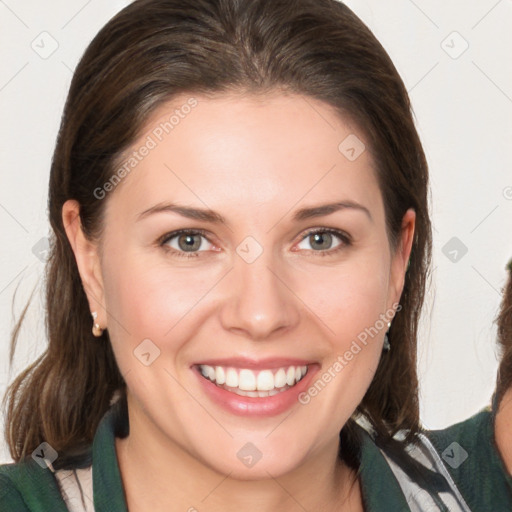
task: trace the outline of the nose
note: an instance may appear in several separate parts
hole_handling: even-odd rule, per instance
[[[278,331],[280,335],[297,324],[300,318],[299,301],[287,282],[286,276],[282,266],[277,264],[270,256],[270,251],[266,251],[255,261],[249,263],[236,255],[234,267],[225,283],[227,298],[221,309],[221,320],[223,327],[227,330],[254,340],[266,340],[270,338]]]

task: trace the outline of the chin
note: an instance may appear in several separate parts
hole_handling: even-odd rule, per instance
[[[297,469],[300,463],[299,459],[288,460],[280,456],[278,461],[275,456],[269,460],[265,460],[263,456],[255,462],[242,462],[236,457],[220,460],[211,460],[209,466],[216,472],[226,475],[231,479],[243,481],[251,481],[266,480],[270,478],[278,478]]]

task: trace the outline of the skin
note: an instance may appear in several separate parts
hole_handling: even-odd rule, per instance
[[[509,389],[503,396],[496,415],[495,424],[495,441],[502,459],[509,474],[512,474],[512,445],[510,441],[510,433],[512,430],[512,389]]]
[[[264,418],[244,417],[226,411],[206,396],[190,365],[209,358],[244,357],[248,358],[297,357],[318,362],[320,374],[347,350],[359,334],[399,301],[414,233],[415,213],[411,210],[404,216],[399,244],[393,252],[386,233],[384,207],[369,151],[365,151],[354,161],[349,161],[337,147],[351,133],[364,142],[364,135],[328,105],[310,98],[278,92],[261,96],[195,96],[199,104],[137,166],[106,198],[105,231],[99,244],[85,238],[78,222],[78,203],[70,200],[63,206],[63,218],[92,311],[97,311],[100,326],[108,329],[116,360],[128,386],[130,436],[115,443],[129,511],[197,510],[202,511],[298,511],[363,510],[360,489],[354,474],[337,458],[340,430],[359,404],[371,382],[381,356],[386,325],[309,404],[297,404],[280,415]],[[195,258],[178,257],[158,244],[159,237],[181,228],[204,228],[208,233]],[[137,221],[139,213],[166,201],[215,210],[224,216],[227,224],[214,224],[168,212],[154,214]],[[346,208],[322,217],[293,221],[292,216],[298,208],[349,200],[368,209]],[[132,149],[140,147],[150,130],[190,96],[183,96],[157,109]],[[134,358],[133,350],[147,337],[159,348],[160,356],[148,367]],[[250,265],[236,253],[236,247],[249,235],[263,248],[263,253]],[[312,228],[337,229],[349,235],[350,244],[335,236],[317,246],[307,231]],[[260,461],[249,469],[236,456],[238,450],[250,441],[263,453]],[[180,251],[177,236],[166,244]]]

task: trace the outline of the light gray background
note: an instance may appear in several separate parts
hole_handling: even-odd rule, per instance
[[[420,335],[419,362],[422,419],[426,427],[438,428],[460,420],[488,404],[493,389],[497,364],[494,321],[506,276],[505,263],[512,254],[512,43],[512,0],[451,1],[431,0],[353,0],[346,2],[369,26],[392,57],[408,88],[431,171],[434,236],[434,273]],[[0,131],[1,180],[0,195],[0,215],[2,242],[0,261],[0,396],[14,376],[45,349],[41,291],[44,251],[39,242],[49,233],[46,217],[47,185],[50,163],[63,105],[75,65],[88,43],[111,16],[130,2],[90,0],[0,0]],[[36,292],[21,338],[13,369],[8,366],[8,344],[14,321],[34,287]],[[10,461],[4,442],[0,440],[0,462]]]

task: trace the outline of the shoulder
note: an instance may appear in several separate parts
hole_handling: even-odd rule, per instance
[[[0,487],[0,498],[3,498],[7,493],[13,494],[15,490],[18,494],[19,488],[22,484],[24,477],[23,463],[9,463],[0,465],[0,481],[2,485]]]
[[[23,512],[31,510],[27,506],[23,499],[22,493],[19,488],[21,481],[19,467],[19,465],[13,463],[0,465],[0,510],[7,512]]]
[[[482,439],[492,437],[492,423],[493,425],[492,413],[489,408],[485,408],[464,421],[459,422],[444,429],[428,431],[428,436],[436,448],[444,450],[454,443],[459,443],[463,448],[462,443],[469,449],[477,446]],[[450,459],[451,453],[449,449],[443,457]],[[450,461],[453,463],[448,462],[449,466],[458,465],[456,461]],[[461,452],[461,456],[465,455]]]
[[[476,510],[512,510],[512,484],[495,444],[494,437],[494,422],[491,408],[486,408],[466,420],[453,425],[445,429],[426,432],[429,438],[445,464],[451,476],[470,507]]]
[[[127,413],[122,418],[127,418],[118,424],[119,407],[112,407],[104,416],[98,427],[93,443],[79,445],[69,450],[59,453],[52,463],[45,456],[45,448],[41,449],[41,460],[29,456],[17,463],[0,465],[0,512],[68,512],[68,505],[70,510],[89,510],[92,504],[96,505],[96,496],[93,492],[93,458],[97,484],[99,489],[97,499],[101,510],[126,510],[121,479],[116,459],[115,444],[115,437],[118,433],[125,434],[128,427]]]
[[[494,463],[488,457],[493,453],[498,457],[494,444],[492,412],[487,408],[467,419],[444,429],[427,431],[427,435],[449,469],[451,474],[459,478],[463,477],[468,470],[476,469],[475,463],[484,464],[482,471],[486,465]]]
[[[370,431],[362,439],[360,466],[361,486],[367,511],[388,510],[398,511],[423,510],[436,511],[449,510],[453,512],[467,512],[466,504],[458,491],[446,478],[446,469],[431,456],[436,452],[430,443],[424,441],[424,437],[419,433],[409,441],[405,431],[399,431],[392,439],[375,437]]]
[[[49,468],[44,469],[31,459],[20,462],[0,465],[0,511],[5,512],[41,512],[49,510],[57,512],[68,510],[64,506],[58,485]]]
[[[395,477],[383,453],[377,446],[374,441],[373,435],[365,430],[365,428],[360,428],[359,433],[360,448],[359,459],[359,475],[361,490],[365,507],[369,512],[390,510],[402,512],[410,510],[407,503],[406,497],[398,481]]]

